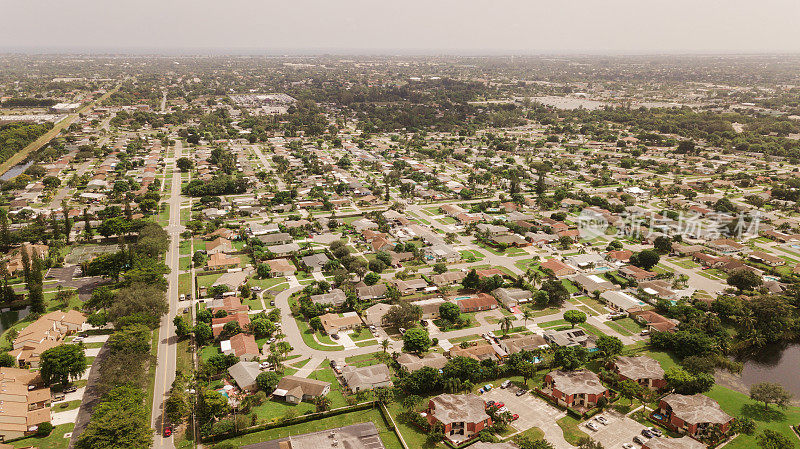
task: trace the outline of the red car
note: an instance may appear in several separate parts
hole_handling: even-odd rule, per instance
[[[497,402],[494,404],[498,409],[503,407],[506,405],[502,402]]]
[[[512,421],[514,421],[518,419],[519,417],[519,415],[517,414],[513,414],[512,417]]]
[[[171,426],[167,426],[164,428],[163,435],[165,437],[170,437],[172,433],[172,429]]]

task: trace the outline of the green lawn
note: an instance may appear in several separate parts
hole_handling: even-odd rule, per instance
[[[7,443],[16,448],[22,448],[35,447],[39,449],[67,449],[69,442],[69,438],[64,438],[64,434],[71,432],[74,427],[74,423],[68,423],[56,426],[55,426],[49,436],[41,438],[37,437],[31,437]]]
[[[303,423],[248,434],[224,441],[232,444],[236,447],[283,438],[293,435],[297,435],[325,430],[360,423],[373,422],[379,430],[380,437],[386,449],[403,449],[399,439],[389,427],[382,414],[377,409],[367,409],[315,420]]]
[[[580,439],[588,436],[587,434],[578,428],[579,420],[569,415],[568,415],[556,421],[563,431],[565,440],[571,444],[577,445]]]
[[[789,407],[783,411],[777,407],[766,409],[762,403],[756,403],[744,394],[716,385],[706,394],[718,402],[723,410],[730,415],[736,417],[748,417],[754,420],[756,424],[756,432],[752,435],[739,435],[725,447],[731,449],[742,449],[758,447],[755,437],[767,428],[787,436],[793,441],[794,447],[798,447],[798,440],[789,426],[800,424],[800,407]]]
[[[344,347],[340,345],[329,346],[318,343],[314,338],[315,332],[309,328],[308,323],[302,320],[296,320],[303,339],[307,346],[311,348],[326,351],[339,351],[344,349]],[[326,343],[333,343],[329,336],[322,336],[318,333],[316,333],[318,338]]]

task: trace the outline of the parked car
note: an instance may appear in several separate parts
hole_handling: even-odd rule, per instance
[[[622,448],[625,449],[635,449],[635,446],[633,444],[629,443],[623,443]]]
[[[594,419],[600,423],[604,425],[606,425],[608,424],[608,420],[603,416],[598,416]]]
[[[334,340],[338,340],[339,338],[338,334],[334,333],[335,334],[331,334],[330,337]]]
[[[649,439],[654,437],[654,433],[653,435],[648,429],[643,429],[641,432],[641,434],[645,437]]]
[[[663,435],[661,429],[653,427],[649,427],[647,430],[652,434],[657,437],[662,437]]]
[[[485,391],[489,391],[493,388],[494,388],[493,384],[487,384],[483,387]]]
[[[520,389],[515,393],[517,397],[518,396],[521,396],[528,392],[524,389]]]
[[[586,423],[586,426],[590,429],[594,431],[596,431],[600,428],[595,423],[590,421]]]
[[[163,436],[166,437],[170,437],[172,434],[172,427],[170,426],[166,426],[164,427]]]
[[[641,337],[642,336],[645,336],[650,334],[650,331],[647,329],[645,329],[640,332]]]
[[[504,413],[509,412],[509,409],[507,407],[503,406],[496,411],[501,414]]]
[[[511,385],[511,381],[510,380],[506,380],[502,382],[501,387],[502,389],[506,389],[507,387]]]
[[[512,417],[512,421],[514,421],[518,419],[519,419],[519,414],[513,414]]]
[[[63,392],[66,393],[71,393],[77,391],[77,387],[73,385],[63,389]]]
[[[270,301],[270,306],[275,306],[275,301],[273,300],[274,301]]]
[[[642,445],[643,444],[647,441],[644,437],[638,435],[633,437],[633,441],[638,444]]]
[[[184,301],[186,298],[185,294],[181,294],[179,297],[180,302],[181,301]]]
[[[486,402],[486,408],[493,407],[491,406],[495,405],[495,401],[494,400],[490,400]]]

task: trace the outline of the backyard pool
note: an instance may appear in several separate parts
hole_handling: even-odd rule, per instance
[[[602,272],[611,271],[612,269],[613,268],[602,266],[600,267],[596,267],[595,271]]]
[[[765,280],[776,281],[780,281],[781,279],[780,277],[769,275],[765,275],[763,276]]]
[[[472,297],[470,296],[462,296],[454,298],[456,301],[464,299],[469,299]]]

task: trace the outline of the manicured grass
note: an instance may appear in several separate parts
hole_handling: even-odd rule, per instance
[[[621,326],[614,321],[608,321],[604,323],[610,328],[616,331],[622,335],[625,336],[629,336],[633,335],[632,333],[622,326]]]
[[[51,433],[46,437],[41,438],[37,437],[31,437],[7,443],[16,448],[21,448],[36,447],[40,449],[65,449],[68,447],[70,439],[68,438],[64,438],[64,434],[71,432],[74,427],[74,423],[67,423],[61,425],[55,426]]]
[[[548,322],[539,323],[538,326],[542,328],[553,327],[564,325],[568,325],[569,324],[566,320],[562,319],[556,319],[558,320],[546,321]]]
[[[631,318],[623,318],[623,319],[616,320],[613,322],[625,328],[629,332],[636,334],[640,333],[644,327]]]
[[[750,400],[747,395],[716,385],[706,394],[718,402],[723,411],[736,418],[748,417],[754,420],[756,425],[756,432],[752,435],[741,434],[725,446],[730,449],[746,449],[758,447],[755,437],[766,429],[780,433],[788,437],[793,442],[794,447],[798,447],[798,441],[790,426],[800,424],[800,407],[788,407],[784,410],[774,406],[766,410],[763,404]]]
[[[580,439],[589,436],[577,427],[580,421],[569,415],[568,415],[556,421],[563,431],[565,440],[571,444],[578,445]]]
[[[182,270],[188,270],[191,268],[192,264],[192,257],[189,256],[179,257],[179,269]]]
[[[224,441],[232,444],[236,447],[283,438],[293,435],[298,435],[330,429],[360,423],[373,422],[379,430],[380,437],[386,449],[402,449],[402,445],[393,431],[389,427],[380,412],[374,408],[366,410],[357,411],[325,418],[313,420],[308,422],[248,434]]]
[[[528,438],[534,440],[539,440],[544,439],[544,432],[537,427],[532,427],[520,433],[513,438],[515,441],[521,438]]]
[[[339,351],[344,349],[344,347],[340,345],[330,346],[323,345],[317,342],[314,337],[315,332],[309,328],[308,323],[302,320],[296,320],[303,339],[307,346],[311,348],[326,351]],[[330,338],[326,336],[329,342]]]
[[[398,429],[407,445],[410,449],[425,448],[425,449],[444,448],[449,447],[442,443],[429,444],[427,434],[422,431],[418,426],[397,417],[405,411],[399,403],[390,403],[387,407],[396,424]],[[428,398],[424,398],[423,404],[428,404]]]
[[[191,294],[191,273],[183,273],[178,275],[178,294],[187,294],[185,295]]]
[[[562,279],[562,284],[567,290],[570,294],[577,293],[578,289],[572,282],[566,279]]]
[[[51,406],[51,410],[54,414],[59,412],[63,412],[75,409],[79,407],[81,403],[81,400],[72,400],[74,401],[62,402],[58,403]]]

